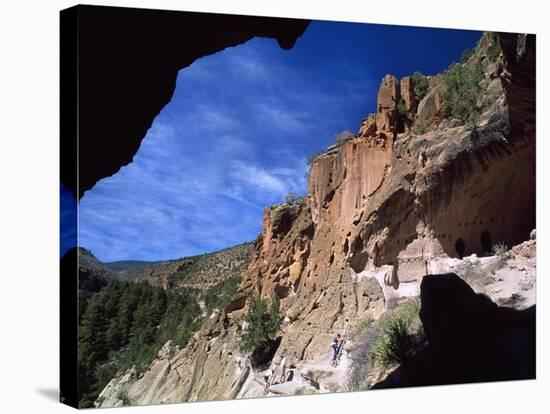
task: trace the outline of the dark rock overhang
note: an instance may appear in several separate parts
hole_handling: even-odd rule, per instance
[[[282,49],[290,49],[309,26],[310,20],[173,11],[93,6],[77,6],[61,13],[61,114],[62,118],[61,139],[61,182],[79,198],[99,180],[114,174],[123,166],[131,162],[154,118],[169,101],[175,88],[178,71],[202,57],[245,42],[255,37],[275,38]],[[74,127],[63,126],[63,122],[74,113]],[[78,77],[72,74],[76,69]],[[78,155],[78,176],[76,165]],[[78,151],[76,146],[78,136]]]

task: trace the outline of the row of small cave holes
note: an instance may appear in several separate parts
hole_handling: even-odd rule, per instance
[[[465,221],[464,226],[468,228],[469,224],[474,225],[483,225],[483,220],[477,221],[479,222],[474,221],[470,223]],[[434,237],[439,239],[446,238],[452,238],[453,236],[449,234],[450,235],[444,234],[438,234],[434,235]],[[404,240],[405,245],[406,244],[413,242],[412,241],[416,239],[416,234],[415,234]],[[494,218],[490,218],[490,223],[494,223]],[[400,239],[396,239],[396,244],[400,244]],[[462,226],[462,222],[458,222],[458,226],[460,227]],[[344,245],[344,253],[347,253],[347,249]],[[347,238],[346,240],[346,244],[348,242]],[[389,223],[386,225],[389,226]]]
[[[415,234],[404,240],[404,244],[408,244],[415,240],[418,235]],[[436,234],[434,237],[438,239],[449,238],[453,237],[450,233],[449,235],[443,234]],[[347,254],[349,247],[349,240],[347,237],[344,244],[343,249],[344,254]],[[471,226],[478,225],[483,225],[483,220],[479,220],[477,223],[475,220],[471,222]],[[332,251],[329,260],[329,265],[332,265],[334,258],[334,251]],[[465,222],[463,226],[468,227],[470,224],[470,222]],[[490,218],[490,223],[494,223],[494,218]],[[396,239],[396,244],[400,244],[400,239]],[[462,222],[458,222],[458,226],[460,227],[462,226]],[[335,243],[334,241],[331,246],[334,247]],[[349,232],[347,236],[348,237],[352,234]],[[389,227],[389,223],[387,223],[386,226]]]

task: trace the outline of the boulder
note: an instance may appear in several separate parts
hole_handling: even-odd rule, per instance
[[[416,118],[416,124],[425,126],[426,127],[436,122],[441,113],[443,106],[443,93],[444,87],[441,83],[432,88],[428,93],[419,103]]]

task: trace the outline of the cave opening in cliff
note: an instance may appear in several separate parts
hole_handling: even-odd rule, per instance
[[[462,259],[464,256],[466,247],[465,244],[464,240],[461,238],[460,238],[456,240],[455,245],[455,250],[458,255],[458,257]]]
[[[254,369],[266,369],[269,365],[273,359],[282,341],[282,337],[276,337],[278,338],[268,340],[264,345],[257,348],[252,352],[251,357],[251,364]]]
[[[480,241],[483,253],[487,253],[492,251],[493,244],[490,232],[486,230],[485,230],[481,233],[480,240]]]

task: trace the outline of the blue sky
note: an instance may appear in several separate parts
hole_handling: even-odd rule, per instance
[[[466,47],[473,47],[480,36],[479,32],[326,22],[313,22],[291,51],[283,51],[273,39],[253,39],[247,43],[198,60],[191,66],[180,71],[172,100],[156,117],[132,163],[112,177],[102,180],[80,200],[79,245],[88,248],[103,261],[130,259],[157,260],[193,255],[216,250],[254,239],[261,230],[261,214],[264,207],[282,201],[289,191],[305,193],[306,155],[326,148],[333,142],[335,133],[347,129],[356,132],[362,117],[375,110],[376,95],[381,78],[388,72],[401,77],[418,70],[426,74],[436,74],[458,59]]]
[[[77,203],[75,198],[71,192],[61,185],[60,192],[60,244],[61,256],[63,256],[66,251],[77,245]]]

